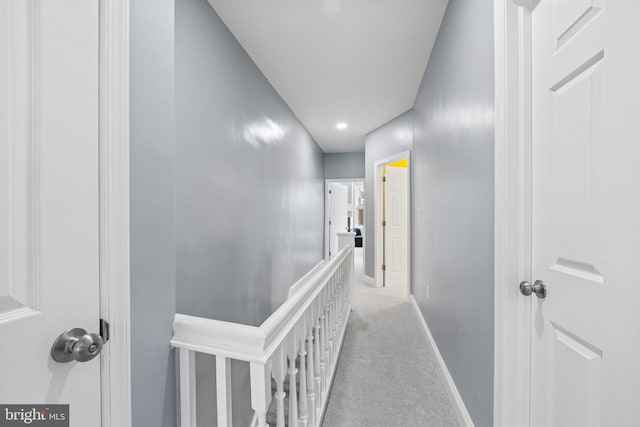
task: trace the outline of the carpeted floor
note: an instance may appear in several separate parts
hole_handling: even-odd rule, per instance
[[[362,248],[356,248],[356,289],[354,297],[354,306],[348,325],[344,343],[322,427],[424,427],[459,426],[458,422],[444,384],[439,374],[436,361],[413,306],[401,295],[403,291],[386,288],[375,288],[363,283],[362,262]]]

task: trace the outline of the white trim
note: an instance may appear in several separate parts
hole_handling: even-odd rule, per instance
[[[363,278],[365,283],[372,286],[376,286],[376,283],[374,278],[365,274],[364,273]]]
[[[413,306],[420,321],[428,341],[434,353],[443,380],[447,386],[447,390],[451,399],[454,403],[454,410],[460,424],[469,427],[473,427],[474,425],[470,416],[458,391],[454,381],[448,369],[424,318],[412,293],[409,298]]]
[[[100,316],[110,323],[110,339],[101,352],[102,427],[130,427],[132,422],[131,415],[130,324],[129,190],[129,0],[100,0],[100,190]]]
[[[381,210],[382,189],[381,188],[381,169],[383,165],[406,158],[408,163],[407,170],[407,210],[407,272],[406,274],[407,280],[405,297],[411,294],[410,286],[411,278],[411,236],[412,234],[411,225],[411,151],[408,150],[403,152],[392,155],[379,160],[374,163],[374,230],[375,234],[374,261],[374,286],[379,287],[383,287],[381,270],[382,248],[382,228],[380,219],[382,215]]]
[[[495,267],[494,404],[494,426],[529,426],[530,397],[529,392],[530,372],[530,299],[523,299],[518,290],[519,281],[530,280],[531,262],[531,90],[531,4],[526,0],[494,0],[495,86]]]

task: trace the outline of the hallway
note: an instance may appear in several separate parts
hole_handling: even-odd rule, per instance
[[[355,248],[355,292],[352,312],[347,327],[344,344],[323,422],[323,427],[396,426],[457,426],[458,422],[444,384],[440,376],[433,352],[427,341],[414,308],[395,290],[375,288],[363,282],[363,248]]]

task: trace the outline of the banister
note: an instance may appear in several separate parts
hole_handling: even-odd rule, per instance
[[[194,427],[196,423],[196,388],[195,353],[202,353],[216,356],[216,389],[217,421],[219,426],[232,427],[236,423],[232,418],[231,359],[250,363],[251,408],[255,411],[251,427],[265,427],[274,422],[277,427],[284,427],[286,416],[284,406],[285,393],[284,382],[288,381],[288,417],[296,426],[319,427],[328,401],[328,395],[333,379],[349,316],[353,286],[353,244],[346,245],[332,260],[321,262],[294,284],[295,290],[291,291],[287,300],[259,326],[246,325],[177,313],[174,319],[171,345],[179,350],[176,354],[179,363],[180,391],[180,427]]]
[[[264,344],[264,351],[270,356],[291,329],[298,321],[320,291],[325,283],[334,273],[351,251],[351,247],[348,246],[344,248],[320,270],[316,276],[310,278],[309,282],[304,285],[263,322],[260,327],[264,334],[265,339]]]
[[[171,346],[178,348],[182,348],[213,355],[218,355],[249,362],[266,362],[297,322],[327,281],[334,273],[350,252],[351,248],[347,246],[340,251],[336,256],[320,268],[316,274],[308,278],[308,282],[303,285],[258,327],[177,313],[174,318]]]

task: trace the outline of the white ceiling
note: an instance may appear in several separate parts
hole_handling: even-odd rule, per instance
[[[411,108],[414,102],[422,76],[448,0],[208,0],[218,14],[277,91],[309,131],[325,152],[343,152],[364,151],[364,135]],[[337,130],[335,124],[344,120],[348,125],[346,130]]]

